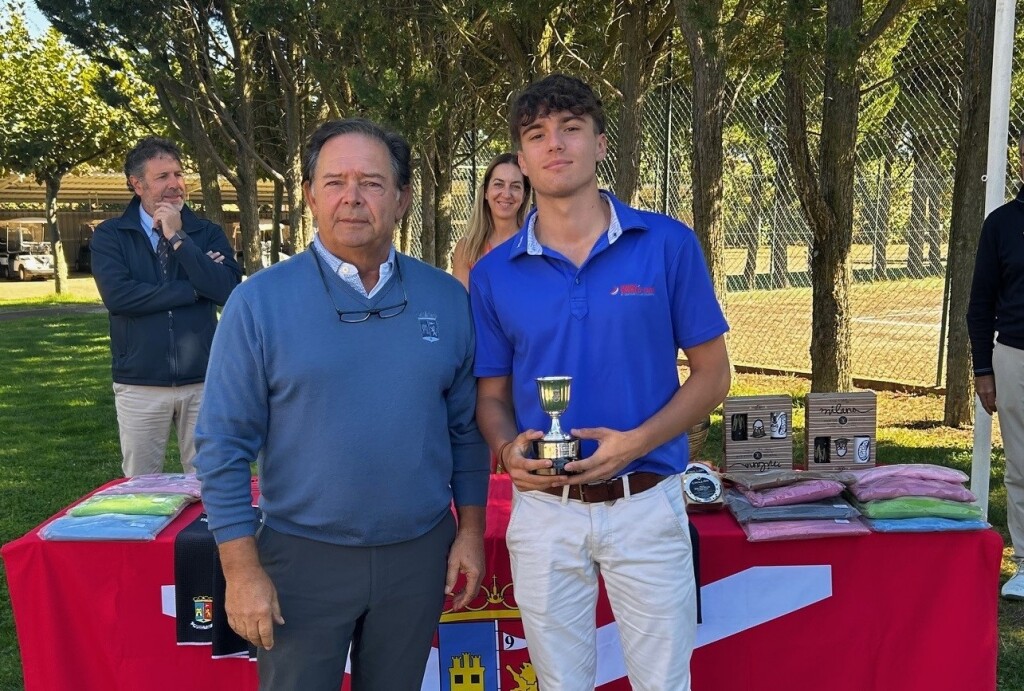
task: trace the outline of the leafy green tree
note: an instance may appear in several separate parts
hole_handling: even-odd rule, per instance
[[[875,138],[875,154],[895,163],[897,158],[912,164],[912,179],[910,193],[910,214],[905,232],[908,245],[908,269],[911,276],[941,275],[941,210],[948,208],[948,175],[956,145],[959,104],[958,86],[962,69],[959,59],[966,11],[961,0],[941,0],[920,14],[899,54],[889,63],[891,75],[882,75],[879,84],[897,86],[894,106],[880,129],[862,138],[861,146]],[[884,260],[876,250],[876,275],[884,274]],[[876,213],[875,218],[880,226],[887,225],[888,220]],[[881,247],[882,238],[876,233],[877,248]],[[951,41],[958,49],[950,50]],[[893,170],[907,167],[894,165]]]
[[[419,182],[419,199],[422,220],[420,242],[422,260],[445,269],[452,246],[453,174],[463,155],[465,134],[471,129],[475,107],[473,77],[478,71],[466,41],[457,37],[465,28],[465,15],[435,11],[430,2],[388,7],[358,3],[326,5],[319,14],[315,74],[328,105],[342,116],[362,115],[382,122],[402,133],[412,145]]]
[[[41,39],[33,40],[27,30],[22,6],[11,4],[6,7],[7,23],[0,33],[0,106],[0,168],[34,177],[38,183],[46,186],[45,210],[55,269],[55,292],[66,292],[67,266],[62,249],[61,234],[56,222],[57,198],[63,178],[71,171],[86,165],[114,164],[114,160],[139,136],[139,123],[132,113],[132,107],[141,113],[152,109],[152,93],[137,84],[128,83],[123,75],[110,75],[105,69],[65,43],[57,32],[51,28]],[[130,108],[113,107],[101,95],[114,92],[129,100]]]
[[[731,53],[740,40],[742,31],[762,30],[760,21],[750,17],[753,3],[749,0],[726,2],[722,0],[674,0],[675,15],[687,46],[693,78],[693,97],[691,121],[694,141],[691,162],[693,186],[693,212],[694,226],[702,245],[716,292],[724,303],[726,296],[726,272],[724,262],[725,234],[722,215],[724,141],[723,132],[728,107],[727,98],[731,89],[739,89],[727,80],[727,69]]]
[[[266,34],[258,30],[250,16],[258,6],[257,0],[214,0],[205,4],[190,0],[172,5],[154,0],[139,0],[127,5],[119,0],[37,0],[38,7],[71,42],[96,58],[107,56],[112,45],[122,50],[156,90],[163,111],[188,147],[199,167],[204,191],[216,200],[216,173],[222,175],[236,188],[246,271],[252,273],[262,267],[257,182],[261,174],[283,184],[287,177],[269,159],[261,142],[266,133],[259,129],[256,114],[260,97],[269,91],[261,87],[260,48],[265,46]],[[123,61],[109,60],[118,67],[124,67]],[[296,126],[294,121],[284,120],[287,125]]]
[[[783,75],[786,97],[787,143],[793,168],[795,186],[814,239],[810,260],[813,290],[811,347],[812,391],[846,391],[852,388],[850,284],[852,280],[850,261],[854,205],[854,185],[858,120],[860,112],[862,76],[859,61],[897,16],[907,0],[888,0],[871,22],[866,19],[863,0],[788,0],[784,34],[785,48]],[[812,156],[810,142],[808,78],[819,55],[823,55],[823,94],[816,161]],[[825,15],[824,42],[815,18]]]
[[[615,151],[615,170],[614,191],[626,203],[633,203],[640,176],[641,147],[643,143],[643,111],[646,100],[660,72],[659,65],[668,54],[669,42],[674,23],[668,0],[617,0],[612,5],[613,20],[608,32],[607,50],[611,51],[606,62],[614,79],[614,93],[618,100]]]
[[[909,165],[906,142],[917,137],[907,123],[907,115],[914,117],[921,113],[922,105],[913,98],[910,71],[911,62],[920,58],[921,48],[911,39],[922,32],[915,31],[921,24],[921,13],[917,11],[901,11],[892,23],[865,52],[858,66],[863,73],[858,123],[857,156],[858,163],[855,226],[862,229],[858,242],[869,241],[872,247],[872,279],[881,280],[887,276],[887,253],[889,236],[891,232],[895,182],[907,171]],[[928,181],[934,189],[936,180],[929,176]]]

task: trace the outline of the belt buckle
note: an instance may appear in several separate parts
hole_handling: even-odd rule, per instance
[[[618,479],[604,480],[591,486],[593,490],[597,491],[597,496],[592,496],[589,502],[612,502],[616,501],[613,497],[612,487],[617,480]],[[581,497],[582,495],[582,488],[586,485],[580,485],[581,489]]]

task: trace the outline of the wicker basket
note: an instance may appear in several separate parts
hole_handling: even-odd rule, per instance
[[[690,428],[687,433],[689,445],[689,461],[692,462],[698,459],[699,454],[708,436],[711,423],[710,416],[705,419],[705,420]]]

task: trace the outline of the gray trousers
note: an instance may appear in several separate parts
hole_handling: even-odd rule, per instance
[[[455,519],[450,513],[434,528],[419,538],[402,543],[377,547],[346,547],[290,536],[263,526],[257,539],[260,560],[277,590],[284,625],[275,626],[273,649],[258,651],[260,691],[338,691],[343,681],[347,655],[351,646],[351,688],[355,691],[420,691],[431,644],[443,606],[447,556],[455,534]]]

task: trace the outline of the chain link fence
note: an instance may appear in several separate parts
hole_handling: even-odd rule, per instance
[[[959,116],[963,45],[962,28],[932,10],[918,15],[901,50],[865,71],[858,140],[851,295],[854,377],[924,387],[943,386],[945,324],[964,315],[945,315],[946,262]],[[736,364],[782,371],[810,372],[811,298],[809,259],[811,235],[793,185],[784,138],[785,109],[781,78],[738,93],[725,121],[723,223],[726,237],[727,311],[731,326],[730,353]],[[640,179],[633,204],[692,222],[690,95],[686,84],[677,82],[648,93],[644,102]],[[488,161],[482,159],[457,169],[453,183],[453,244],[463,233],[474,193]],[[1024,56],[1015,55],[1010,137],[1024,124]],[[598,170],[602,187],[614,180],[615,122],[609,118],[609,157]],[[1007,195],[1017,191],[1018,159],[1008,143]],[[419,254],[420,209],[414,209],[411,221],[412,254]],[[1017,3],[1017,38],[1024,41],[1024,3]],[[807,81],[808,93],[822,93],[821,76]]]

